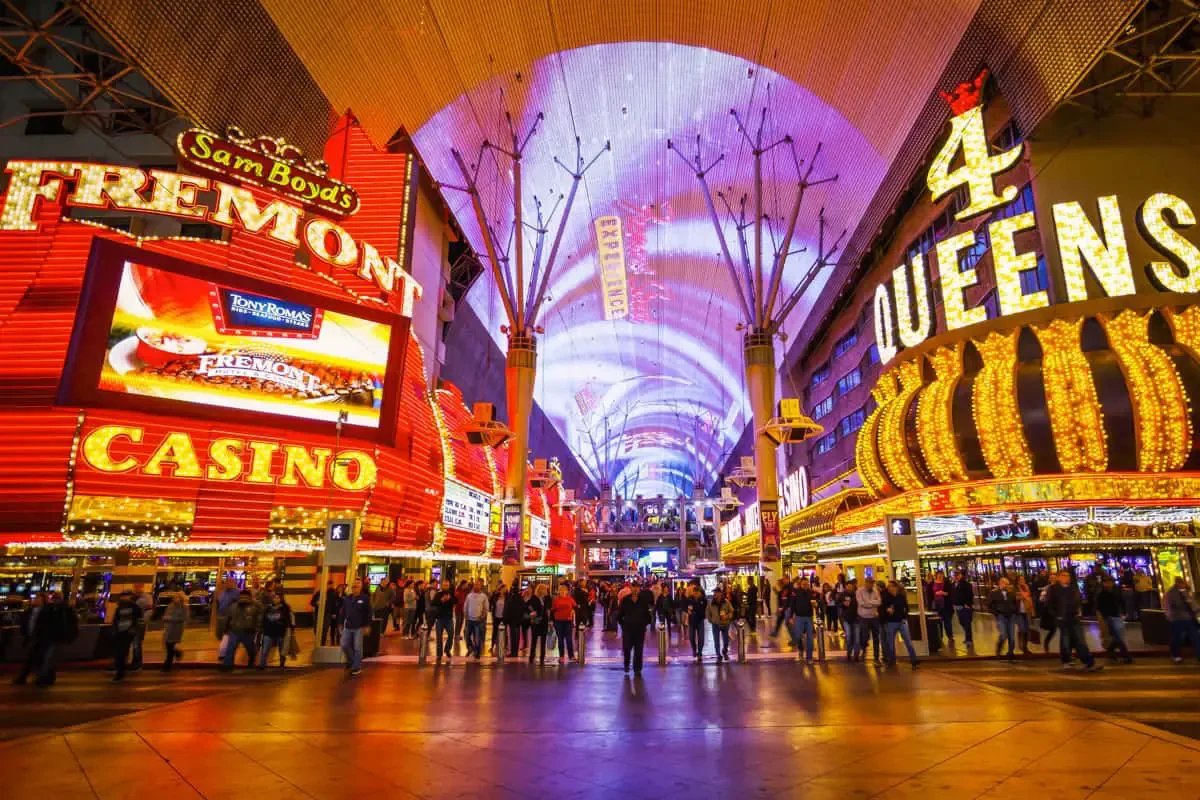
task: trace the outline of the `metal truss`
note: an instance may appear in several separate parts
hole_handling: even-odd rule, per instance
[[[1102,114],[1117,110],[1132,110],[1145,116],[1153,113],[1155,101],[1167,97],[1200,97],[1200,7],[1195,0],[1143,0],[1130,16],[1126,24],[1103,49],[1087,75],[1068,96],[1065,102]]]
[[[136,133],[160,135],[169,124],[181,116],[175,106],[161,94],[120,49],[93,26],[76,0],[52,2],[0,0],[0,85],[35,83],[46,97],[49,108],[33,110],[0,119],[0,129],[43,116],[77,120],[106,135]]]

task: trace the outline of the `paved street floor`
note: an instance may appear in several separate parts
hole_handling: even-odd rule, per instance
[[[191,798],[297,797],[646,798],[784,797],[813,798],[1087,798],[1158,796],[1200,799],[1200,742],[1138,720],[1131,712],[1138,705],[1169,708],[1171,694],[1195,693],[1200,667],[1150,663],[1093,674],[1058,672],[1046,661],[1003,667],[985,662],[932,662],[918,670],[832,663],[815,667],[767,661],[738,665],[646,666],[642,677],[624,675],[618,666],[455,665],[420,670],[374,663],[356,680],[335,667],[268,673],[142,673],[115,687],[93,672],[67,671],[50,690],[3,686],[0,705],[33,731],[0,743],[0,774],[10,797]],[[129,704],[117,713],[89,719],[89,704]]]

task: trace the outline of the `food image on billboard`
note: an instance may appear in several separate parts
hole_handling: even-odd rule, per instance
[[[378,428],[392,326],[322,308],[263,295],[126,260],[123,268],[99,377],[99,390],[234,409],[269,413],[320,421],[336,421],[344,411],[350,424]]]

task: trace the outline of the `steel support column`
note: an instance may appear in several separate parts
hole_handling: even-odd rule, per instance
[[[535,337],[509,333],[506,363],[506,394],[509,426],[513,433],[509,443],[508,463],[505,486],[505,502],[519,504],[521,508],[519,547],[519,565],[504,565],[502,572],[504,583],[510,584],[525,561],[524,526],[529,511],[527,507],[527,477],[529,432],[536,374],[536,342]]]
[[[774,410],[776,373],[774,345],[771,335],[761,330],[754,330],[745,334],[744,347],[746,381],[753,418],[752,422],[753,430],[758,431],[772,418]],[[760,518],[760,532],[763,528],[761,518],[764,502],[777,508],[778,498],[776,455],[776,445],[766,435],[756,434],[754,442],[757,492]],[[760,561],[764,569],[770,569],[773,578],[778,578],[782,573],[778,553],[771,554],[769,561],[764,548],[760,546]],[[762,536],[764,545],[767,539]]]

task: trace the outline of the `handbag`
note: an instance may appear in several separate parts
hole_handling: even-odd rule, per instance
[[[300,654],[300,647],[295,635],[290,635],[288,641],[287,654],[289,658],[297,658]]]

